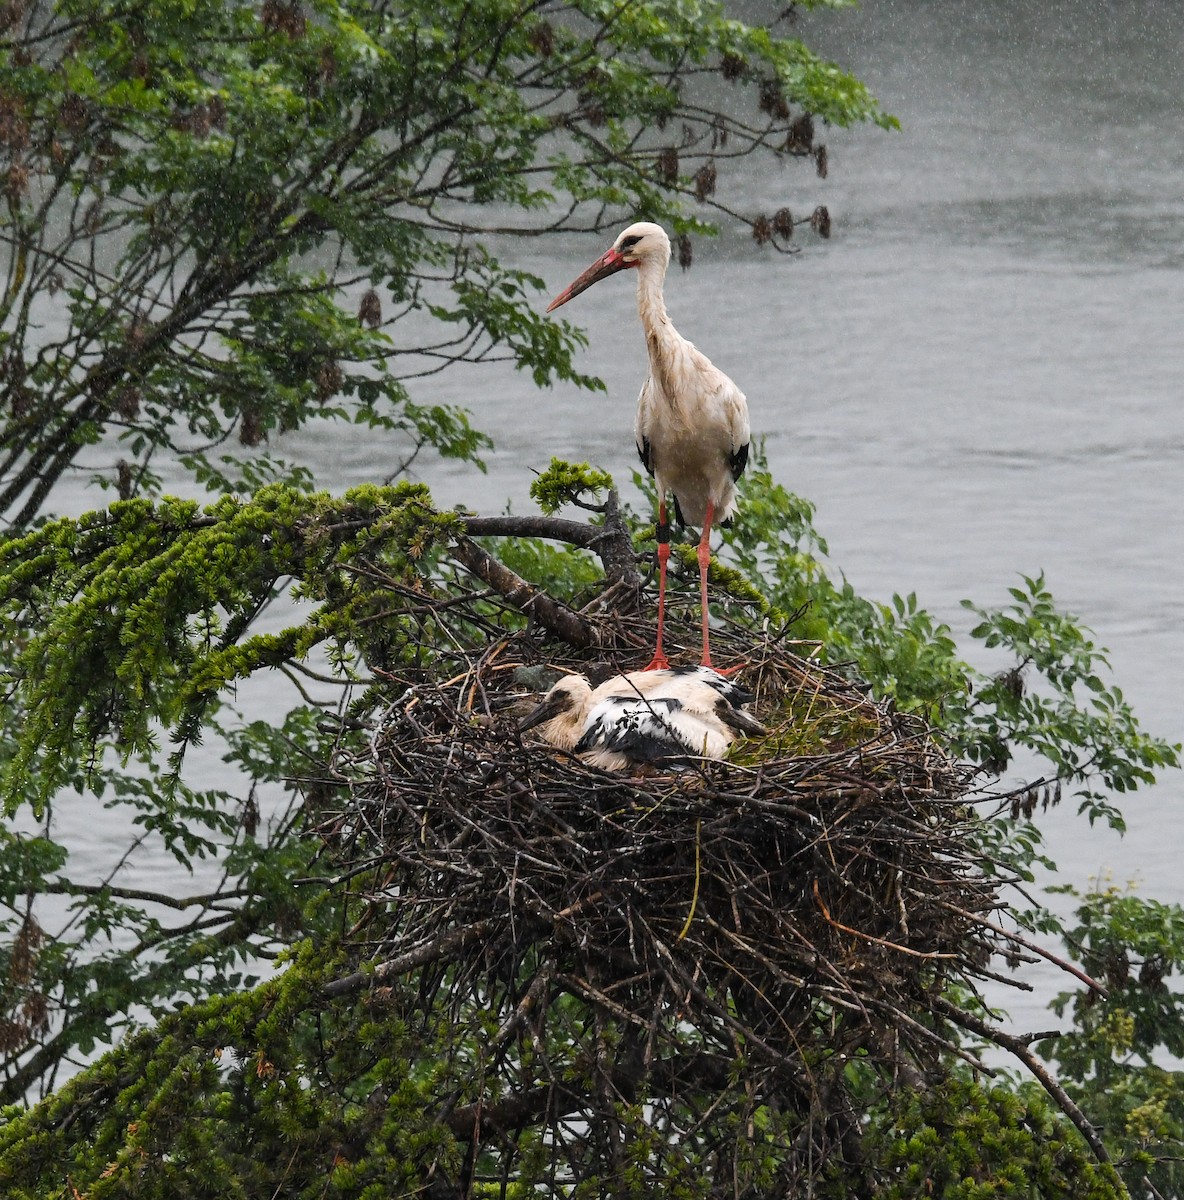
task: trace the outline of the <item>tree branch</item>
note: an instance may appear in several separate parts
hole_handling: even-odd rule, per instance
[[[1026,1041],[995,1027],[963,1010],[941,996],[933,996],[933,1010],[942,1014],[955,1024],[988,1040],[1011,1053],[1020,1060],[1042,1085],[1065,1115],[1074,1123],[1099,1161],[1110,1165],[1110,1157],[1097,1131],[1081,1110],[1030,1049]]]
[[[578,613],[522,578],[466,537],[459,537],[454,544],[455,557],[468,570],[503,596],[508,602],[577,650],[601,646],[601,634],[595,625]]]
[[[1016,932],[1008,930],[976,914],[968,912],[956,906],[946,903],[944,907],[962,917],[975,922],[1044,958],[1051,963],[1077,978],[1102,998],[1108,998],[1108,992],[1103,986],[1087,974],[1066,960]]]
[[[360,990],[369,985],[382,983],[417,967],[433,961],[473,941],[485,939],[494,927],[494,921],[482,921],[459,929],[444,937],[417,946],[397,957],[378,964],[366,971],[359,971],[326,984],[323,990],[327,997],[334,998]]]
[[[637,557],[629,530],[620,512],[619,498],[615,488],[610,488],[603,509],[605,522],[601,525],[547,516],[518,516],[468,517],[464,519],[466,530],[471,536],[494,536],[533,537],[559,541],[595,552],[601,560],[609,586],[622,585],[636,594],[640,592],[641,583],[636,564]]]

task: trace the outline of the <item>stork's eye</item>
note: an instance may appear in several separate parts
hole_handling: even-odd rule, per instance
[[[620,250],[625,251],[634,247],[641,239],[641,235],[633,235],[622,240],[620,244]]]

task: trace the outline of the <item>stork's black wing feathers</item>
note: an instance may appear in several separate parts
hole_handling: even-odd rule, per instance
[[[757,737],[767,735],[769,731],[757,718],[742,709],[734,707],[725,699],[721,697],[715,706],[715,714],[724,725],[736,732],[751,737]]]
[[[725,676],[710,668],[696,665],[683,665],[670,668],[672,677],[693,679],[716,692],[732,707],[740,707],[753,701],[754,695],[729,676]]]
[[[740,478],[746,467],[749,454],[749,444],[745,443],[732,452],[729,459],[731,474],[734,481]]]
[[[605,703],[603,713],[589,724],[574,749],[576,754],[594,750],[604,750],[622,754],[635,763],[658,763],[693,753],[693,747],[689,746],[675,727],[664,718],[681,707],[677,700],[661,697],[644,700],[627,697],[610,697]]]
[[[652,451],[651,444],[648,438],[644,438],[637,444],[638,454],[643,465],[648,474],[654,476],[654,469],[652,463]]]

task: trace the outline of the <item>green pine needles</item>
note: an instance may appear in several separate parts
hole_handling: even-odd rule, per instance
[[[358,564],[378,562],[388,579],[413,584],[417,562],[457,529],[457,517],[433,512],[426,489],[417,485],[355,489],[338,500],[276,484],[263,488],[248,502],[227,497],[206,508],[176,500],[122,502],[77,520],[62,518],[0,546],[0,612],[6,621],[38,631],[26,639],[8,670],[8,688],[25,713],[20,745],[3,772],[4,792],[47,800],[104,741],[112,741],[126,756],[152,749],[162,729],[183,740],[199,732],[204,707],[250,673],[306,657],[319,644],[338,639],[342,644],[373,615],[374,594]],[[249,632],[256,615],[291,581],[294,598],[313,605],[303,620],[274,633]]]

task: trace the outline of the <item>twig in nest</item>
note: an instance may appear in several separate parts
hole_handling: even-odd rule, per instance
[[[693,920],[698,899],[701,875],[701,818],[696,823],[695,858],[695,867],[694,888],[690,908],[685,922],[678,936],[678,940],[683,940],[690,929]]]
[[[1108,993],[1104,986],[1063,958],[1017,933],[1006,929],[976,914],[971,913],[945,902],[945,907],[958,915],[975,922],[1026,948],[1077,978],[1104,999],[1108,998]]]
[[[914,957],[926,959],[956,959],[958,955],[951,953],[931,951],[919,951],[879,937],[857,930],[833,919],[821,896],[817,879],[813,883],[813,893],[825,921],[832,926],[854,936]]]

